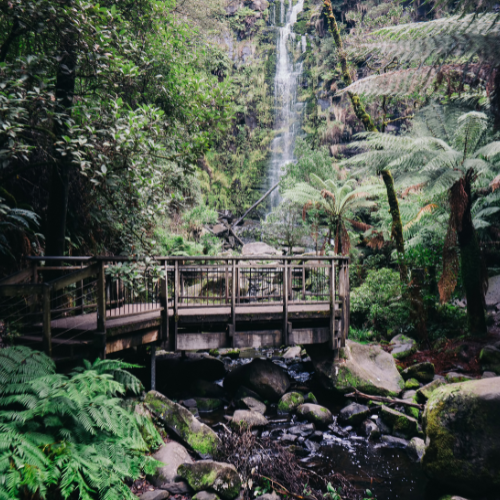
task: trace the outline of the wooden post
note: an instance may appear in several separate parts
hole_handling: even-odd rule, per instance
[[[38,265],[37,261],[32,261],[31,266],[31,272],[32,274],[31,278],[31,282],[34,284],[38,283]]]
[[[306,286],[305,267],[305,262],[303,262],[302,265],[302,300],[305,300],[306,296],[306,292],[305,288]]]
[[[104,360],[106,353],[106,300],[105,277],[105,271],[104,262],[101,261],[98,274],[97,285],[97,329],[95,335],[94,342],[98,357]]]
[[[42,301],[43,307],[43,338],[44,351],[47,356],[52,357],[51,329],[51,289],[48,284],[44,284],[43,289],[43,297]]]
[[[150,365],[151,371],[150,369],[151,379],[151,390],[155,390],[156,388],[156,342],[151,343],[150,361]]]
[[[237,277],[237,273],[236,262],[234,258],[232,261],[232,272],[231,295],[231,323],[229,326],[229,330],[230,342],[231,346],[234,346],[234,342],[236,323],[236,298],[237,282],[236,284]]]
[[[180,280],[179,271],[179,264],[178,260],[175,260],[174,269],[174,332],[172,340],[170,344],[174,351],[177,351],[177,346],[178,324],[179,318],[178,314],[179,298],[179,290],[180,286],[179,284]]]
[[[329,298],[330,302],[330,347],[332,350],[337,348],[336,342],[335,321],[335,261],[336,260],[332,259],[330,269],[330,284],[329,282],[330,290]]]
[[[283,265],[283,323],[282,342],[284,346],[288,345],[288,296],[289,292],[288,281],[288,273],[289,269],[287,264],[287,260],[285,258]]]
[[[84,315],[84,300],[83,293],[84,287],[83,280],[78,281],[79,295],[76,301],[76,305],[80,307],[80,313]],[[83,269],[83,262],[82,261],[79,268]]]
[[[164,263],[164,268],[165,276],[163,280],[161,280],[161,301],[163,309],[162,313],[161,334],[161,338],[162,344],[168,343],[169,331],[169,325],[168,302],[168,279],[167,260]]]
[[[341,342],[343,347],[345,347],[345,343],[347,338],[348,338],[350,325],[350,289],[349,266],[349,262],[346,258],[345,265],[345,328],[343,333]]]
[[[229,298],[229,281],[228,283],[229,277],[229,268],[228,270],[229,264],[229,260],[226,261],[225,272],[225,303],[228,304]]]

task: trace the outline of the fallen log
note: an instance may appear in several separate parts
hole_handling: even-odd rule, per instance
[[[381,396],[377,396],[369,395],[362,393],[356,389],[355,389],[353,393],[345,394],[345,397],[358,397],[362,399],[365,399],[380,402],[399,404],[417,408],[417,409],[422,410],[424,409],[424,405],[410,402],[401,399],[395,398],[390,398]]]

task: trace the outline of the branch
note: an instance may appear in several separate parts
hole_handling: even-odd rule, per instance
[[[362,393],[356,389],[355,389],[353,393],[345,394],[345,397],[351,398],[354,397],[358,397],[364,399],[381,402],[399,404],[417,408],[417,409],[422,410],[424,409],[424,405],[415,403],[411,403],[407,401],[396,398],[393,399],[381,396],[375,396],[369,395]]]
[[[271,188],[255,203],[234,223],[229,227],[233,228],[231,227],[236,227],[248,214],[251,211],[257,206],[266,198],[271,194],[271,192],[279,186],[279,182],[278,182]]]
[[[283,495],[288,495],[298,499],[299,500],[306,500],[310,499],[317,500],[315,496],[309,495],[306,497],[293,493],[288,490],[282,485],[269,477],[258,474],[259,477],[267,480],[273,485],[273,489],[279,493]],[[280,490],[274,488],[275,484]]]

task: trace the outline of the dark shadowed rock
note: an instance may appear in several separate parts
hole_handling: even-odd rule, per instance
[[[326,408],[319,405],[314,404],[310,403],[300,405],[297,409],[297,414],[303,417],[309,421],[320,427],[326,427],[333,422],[333,417],[330,411]]]
[[[148,476],[148,480],[155,486],[161,488],[164,483],[172,483],[180,479],[177,474],[177,469],[183,462],[192,463],[193,461],[186,449],[180,444],[174,441],[170,441],[162,446],[151,456],[156,460],[161,461],[164,465],[158,468],[153,476]]]
[[[369,408],[367,406],[356,403],[352,403],[345,407],[340,411],[339,416],[339,422],[350,425],[356,425],[360,423],[368,417],[370,412]]]
[[[224,381],[224,387],[230,392],[234,393],[240,386],[244,386],[255,392],[264,399],[275,400],[280,398],[287,390],[290,385],[290,380],[286,372],[271,361],[258,359],[254,359],[253,361],[247,364],[239,366],[228,374]]]
[[[413,378],[425,384],[430,382],[433,380],[435,373],[435,369],[433,364],[429,362],[423,362],[410,366],[401,372],[401,374],[404,380],[408,380]]]
[[[250,410],[264,415],[267,409],[266,405],[260,401],[252,397],[245,397],[241,399],[237,402],[237,408]]]

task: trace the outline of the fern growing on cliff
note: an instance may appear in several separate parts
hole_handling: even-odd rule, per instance
[[[161,444],[161,439],[152,423],[125,405],[122,396],[128,391],[136,394],[142,389],[139,381],[124,370],[131,366],[119,361],[99,360],[76,371],[70,377],[55,373],[54,363],[44,354],[17,346],[0,350],[0,500],[42,498],[67,498],[119,500],[135,498],[123,480],[137,477],[143,469],[154,465],[155,461],[144,456],[151,446]]]

